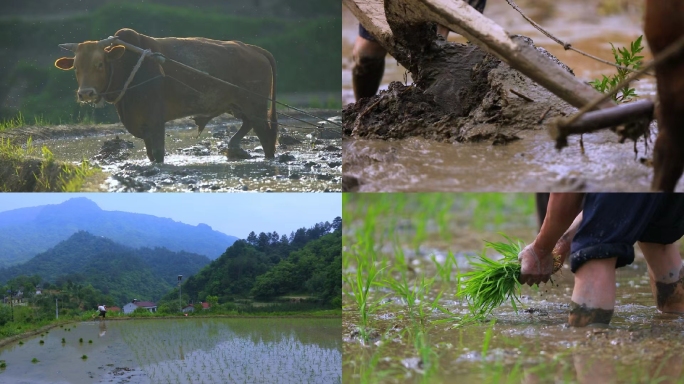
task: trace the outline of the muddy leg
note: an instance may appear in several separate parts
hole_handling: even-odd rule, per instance
[[[254,123],[253,124],[253,128],[262,145],[264,152],[266,158],[274,158],[275,151],[277,138],[277,132],[272,132],[269,125],[267,121],[259,121]]]
[[[248,133],[251,128],[250,123],[246,120],[243,119],[243,123],[240,129],[233,135],[229,141],[227,149],[225,153],[228,158],[235,159],[240,159],[251,158],[248,152],[240,148],[240,142],[244,136]]]
[[[148,158],[153,162],[160,163],[164,163],[165,151],[165,135],[164,122],[160,123],[157,123],[153,128],[148,131],[149,132],[148,136],[145,140],[146,147]]]
[[[384,73],[386,50],[376,42],[368,40],[360,36],[356,39],[353,51],[354,66],[352,69],[352,80],[354,93],[357,100],[375,95],[380,85]]]
[[[240,146],[240,142],[249,131],[251,129],[251,125],[250,124],[247,120],[243,120],[243,123],[239,130],[233,135],[229,141],[229,146],[233,148],[239,148]]]
[[[644,243],[640,242],[639,246],[643,253],[648,265],[649,276],[653,295],[659,310],[665,313],[684,313],[684,266],[676,244],[666,244]]]
[[[653,160],[654,172],[654,176],[651,188],[655,191],[674,192],[677,184],[684,170],[684,156],[682,155],[680,146],[684,143],[684,138],[680,138],[672,137],[671,131],[674,129],[684,129],[684,126],[668,126],[669,123],[663,114],[668,113],[662,110],[661,116],[658,120],[659,128],[659,133],[654,148],[654,156]]]
[[[616,282],[615,269],[617,258],[610,258],[606,259],[599,259],[587,261],[575,272],[575,285],[572,296],[571,309],[568,322],[570,326],[583,327],[592,324],[609,324],[613,313],[615,301],[616,289]]]

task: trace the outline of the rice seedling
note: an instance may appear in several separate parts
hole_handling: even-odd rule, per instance
[[[61,341],[61,343],[64,343],[62,344],[66,343],[65,338],[62,338]]]
[[[518,260],[518,255],[524,244],[520,241],[516,242],[505,236],[508,243],[500,243],[486,242],[485,250],[477,256],[475,261],[470,259],[471,271],[461,274],[465,282],[458,294],[458,296],[467,300],[473,317],[477,319],[483,319],[504,302],[509,299],[513,308],[517,311],[516,302],[520,302],[518,297],[521,285],[518,280],[520,273],[520,264]],[[486,248],[492,249],[503,256],[501,260],[494,260],[486,256]]]
[[[452,251],[449,251],[447,255],[443,264],[439,263],[434,255],[430,257],[436,268],[441,281],[444,283],[449,284],[451,283],[453,265],[458,268],[455,258]],[[458,275],[458,269],[457,272]]]
[[[38,359],[34,357],[31,361],[33,364],[34,362],[34,364],[39,362],[39,361]]]
[[[488,328],[485,334],[482,347],[482,358],[485,359],[488,351],[489,350],[489,346],[492,336],[494,326],[496,322],[496,319],[492,319]]]
[[[40,340],[39,343],[41,345],[45,344],[44,343],[44,340]],[[20,342],[20,344],[24,344],[22,343]]]
[[[83,343],[83,338],[79,338],[79,343]]]
[[[23,341],[18,341],[20,342],[17,344],[22,345],[24,344]]]
[[[6,362],[5,360],[0,360],[0,369],[5,369],[7,367]]]
[[[93,343],[92,340],[89,340],[88,343],[91,344]]]
[[[82,355],[81,359],[84,360],[86,360],[88,358],[87,355],[83,354],[85,355]]]

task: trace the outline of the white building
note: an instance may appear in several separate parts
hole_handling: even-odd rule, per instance
[[[157,312],[157,307],[155,303],[147,301],[139,301],[135,298],[133,301],[124,305],[123,310],[123,314],[130,314],[138,308],[142,308],[146,309],[151,312]]]

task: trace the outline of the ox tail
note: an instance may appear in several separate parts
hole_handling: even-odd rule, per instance
[[[270,52],[262,48],[257,46],[252,45],[250,46],[267,58],[271,66],[272,78],[271,92],[270,97],[271,101],[271,105],[269,113],[269,121],[271,130],[277,135],[278,130],[278,126],[276,108],[276,63],[274,58]]]

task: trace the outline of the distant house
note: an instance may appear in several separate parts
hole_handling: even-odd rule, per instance
[[[189,304],[182,309],[182,312],[186,313],[189,312],[193,312],[196,306],[199,307],[199,304]],[[202,309],[205,310],[209,309],[210,307],[209,303],[205,302],[202,302],[201,305]]]
[[[121,310],[121,308],[117,306],[113,306],[109,307],[106,307],[107,311],[110,312],[120,312]]]
[[[40,288],[36,288],[35,296],[36,295],[41,295],[42,293],[42,289]]]
[[[123,310],[124,314],[130,314],[138,308],[142,308],[146,309],[151,312],[157,312],[157,307],[155,303],[147,301],[139,301],[135,298],[133,301],[123,306]]]

